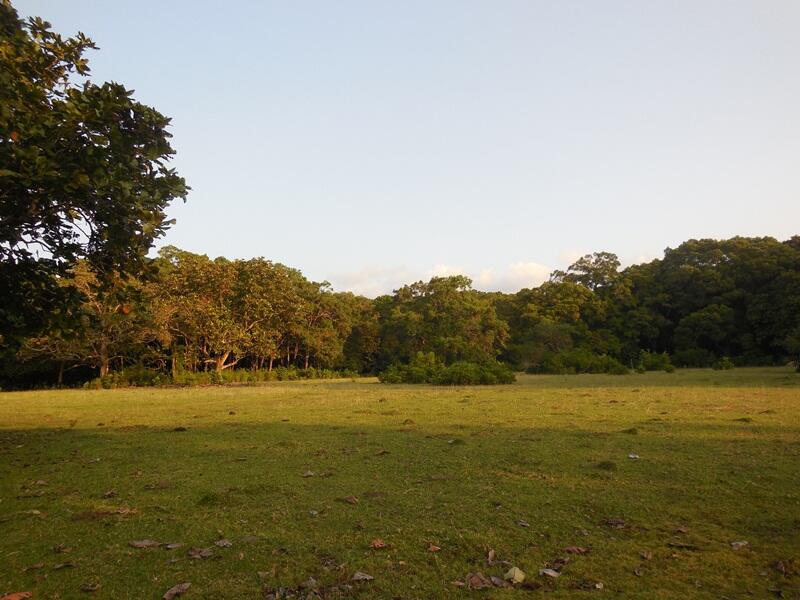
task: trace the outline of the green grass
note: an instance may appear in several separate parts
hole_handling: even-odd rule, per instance
[[[262,598],[264,587],[294,587],[313,576],[322,587],[354,585],[344,596],[367,598],[582,598],[732,598],[800,595],[800,420],[800,376],[787,369],[738,369],[719,372],[704,370],[621,376],[523,376],[512,386],[461,388],[380,385],[373,381],[277,383],[254,387],[25,392],[0,394],[0,593],[33,591],[36,598],[82,598],[84,584],[101,584],[95,598],[159,598],[172,585],[189,580],[188,598]],[[470,571],[502,576],[509,566],[485,563],[488,550],[521,569],[540,589],[468,591],[453,585]],[[557,580],[538,576],[538,571],[564,555],[571,559]],[[181,549],[132,548],[129,542],[143,539],[186,544]],[[214,548],[210,558],[188,559],[190,547]],[[356,570],[375,576],[372,582],[350,583]],[[565,555],[566,546],[589,547],[587,555]],[[369,548],[376,537],[390,545],[385,550]],[[606,519],[625,519],[625,528],[607,526]],[[233,543],[229,548],[213,546],[222,536]],[[729,543],[743,540],[749,545],[734,551]],[[772,568],[782,560],[788,577]],[[581,590],[602,581],[604,590]],[[74,568],[53,569],[68,561]]]

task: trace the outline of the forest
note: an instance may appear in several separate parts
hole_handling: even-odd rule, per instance
[[[334,291],[328,284],[309,281],[298,270],[261,258],[240,261],[208,257],[165,246],[148,266],[145,276],[100,281],[84,261],[58,282],[81,299],[68,320],[75,325],[24,338],[2,367],[3,388],[87,384],[99,386],[206,383],[382,374],[383,381],[427,381],[435,383],[502,383],[510,369],[532,373],[625,373],[631,370],[670,370],[675,367],[730,367],[736,365],[776,365],[796,361],[800,352],[800,235],[787,240],[736,237],[728,240],[691,240],[665,252],[662,259],[621,269],[617,256],[603,251],[580,258],[565,271],[553,271],[548,282],[510,294],[476,291],[466,276],[437,277],[408,285],[375,299]]]
[[[782,242],[770,237],[689,240],[653,261],[623,268],[613,252],[586,254],[564,271],[553,271],[548,282],[510,294],[476,291],[466,276],[439,277],[409,284],[375,300],[333,290],[328,283],[309,281],[299,270],[262,258],[235,260],[208,257],[166,245],[153,259],[150,251],[174,222],[166,217],[169,204],[187,198],[190,188],[171,166],[170,119],[133,98],[133,92],[117,82],[93,83],[84,53],[97,47],[83,33],[65,39],[40,17],[22,19],[8,1],[0,4],[0,278],[0,385],[3,389],[63,385],[102,386],[233,382],[378,374],[386,382],[501,383],[513,381],[513,373],[623,373],[634,370],[796,363],[800,352],[800,235]]]

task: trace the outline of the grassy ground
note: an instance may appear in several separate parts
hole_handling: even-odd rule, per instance
[[[262,598],[265,588],[296,587],[313,576],[323,595],[368,598],[727,598],[800,597],[800,376],[787,369],[739,369],[727,372],[699,371],[620,376],[522,376],[516,385],[484,388],[443,388],[381,385],[373,381],[278,383],[257,387],[8,393],[0,395],[0,593],[32,591],[36,598],[159,598],[176,583],[192,582],[186,598]],[[502,576],[511,564],[525,571],[531,588],[472,591],[455,585],[471,572]],[[130,547],[131,540],[185,543],[177,549]],[[191,548],[211,548],[208,558],[190,558],[186,552]],[[545,567],[561,567],[558,579],[538,575]],[[566,554],[569,545],[587,548],[587,555]],[[352,582],[356,571],[374,576],[372,581]],[[736,551],[730,544],[739,540],[749,543]],[[389,547],[371,549],[377,538]],[[489,549],[497,556],[487,565]]]

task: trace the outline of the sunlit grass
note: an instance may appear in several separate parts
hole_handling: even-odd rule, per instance
[[[521,376],[513,386],[461,388],[380,385],[373,381],[278,383],[257,387],[30,392],[0,394],[0,592],[33,591],[37,597],[83,598],[82,585],[100,584],[94,598],[157,598],[175,583],[191,581],[188,598],[261,598],[264,588],[293,587],[313,577],[321,587],[364,598],[509,597],[577,597],[600,594],[631,598],[768,597],[777,589],[789,597],[800,589],[800,576],[786,577],[772,566],[777,560],[796,569],[800,558],[800,377],[788,369],[738,369],[730,372],[698,371],[621,376]],[[502,576],[509,566],[485,563],[490,548],[502,560],[521,568],[540,589],[471,592],[452,584],[471,572]],[[571,558],[556,580],[538,576],[538,571],[563,555]],[[143,539],[186,544],[182,549],[131,548],[129,542]],[[187,558],[190,547],[213,548],[209,559]],[[586,556],[565,555],[567,545],[590,548]],[[356,570],[375,576],[371,582],[352,583]],[[610,518],[626,520],[621,530],[604,524]],[[385,550],[369,548],[376,537],[390,545]],[[232,541],[230,548],[213,545],[221,537]],[[748,541],[744,549],[732,550],[733,541]]]

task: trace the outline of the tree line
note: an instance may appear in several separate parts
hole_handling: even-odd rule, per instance
[[[81,262],[58,283],[83,299],[71,316],[75,326],[28,337],[2,368],[5,385],[73,383],[134,373],[135,380],[121,379],[121,383],[180,381],[181,374],[209,374],[202,381],[225,381],[237,377],[224,372],[293,374],[300,376],[383,373],[393,369],[385,379],[394,381],[410,365],[428,373],[433,365],[491,365],[502,361],[514,370],[541,373],[624,372],[632,368],[711,367],[723,360],[742,365],[774,365],[796,360],[800,351],[800,235],[782,242],[769,238],[734,238],[727,240],[690,240],[653,261],[621,269],[618,257],[606,251],[584,256],[566,270],[553,272],[548,282],[511,294],[476,291],[466,276],[437,277],[407,285],[375,299],[334,291],[328,284],[309,281],[298,270],[260,258],[245,260],[215,259],[166,246],[150,264],[147,278],[98,278],[87,262]]]
[[[586,255],[541,285],[510,294],[478,292],[464,275],[411,283],[375,300],[334,291],[328,284],[309,281],[297,270],[260,258],[249,260],[214,259],[167,246],[156,259],[148,258],[151,247],[172,225],[165,212],[172,201],[185,199],[190,189],[173,168],[168,118],[133,98],[133,92],[118,83],[93,83],[85,53],[96,45],[84,34],[64,38],[40,18],[21,19],[9,0],[0,3],[0,387],[91,383],[99,385],[233,381],[382,373],[384,381],[425,381],[433,383],[496,383],[508,381],[511,369],[539,373],[617,372],[678,366],[783,364],[800,356],[800,239],[744,238],[687,241],[657,260],[621,269],[619,259],[608,251]]]

